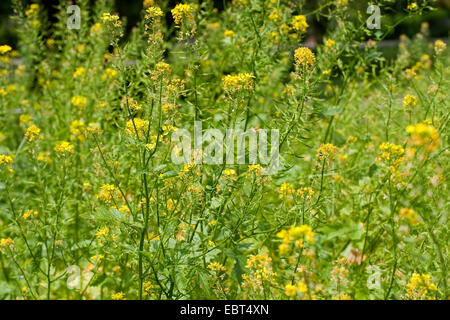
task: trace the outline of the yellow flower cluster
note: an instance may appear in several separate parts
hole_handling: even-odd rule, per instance
[[[298,293],[303,293],[307,292],[308,289],[306,285],[303,281],[300,281],[296,284],[298,285],[289,284],[285,285],[285,292],[286,296],[290,297],[294,297],[298,295]]]
[[[226,271],[226,267],[221,264],[217,262],[212,262],[208,264],[207,268],[211,270],[212,272],[217,273],[223,272]]]
[[[147,133],[149,125],[149,121],[148,120],[144,120],[140,118],[135,118],[132,120],[127,121],[126,128],[126,133],[129,135],[140,138],[144,137]]]
[[[225,30],[224,35],[224,37],[229,39],[231,40],[235,37],[235,33],[231,30]]]
[[[102,76],[102,80],[111,79],[112,79],[116,78],[118,74],[117,70],[110,68],[106,68],[104,74]]]
[[[28,127],[26,133],[25,131],[25,136],[27,137],[29,142],[32,142],[36,137],[41,138],[42,138],[40,135],[41,130],[37,127],[34,125],[30,125],[32,126]]]
[[[7,53],[13,49],[8,45],[1,45],[0,48],[0,54],[2,54],[2,55]]]
[[[0,248],[5,248],[7,247],[12,248],[13,244],[14,246],[14,241],[10,238],[4,238],[0,239]]]
[[[99,24],[98,22],[93,25],[92,26],[90,30],[91,30],[91,33],[98,34],[102,31],[102,27],[100,23]]]
[[[52,161],[50,155],[50,153],[48,152],[40,152],[37,157],[37,160],[42,162],[51,163]]]
[[[242,277],[245,282],[246,282],[246,286],[251,286],[255,288],[263,289],[263,281],[274,282],[276,274],[272,270],[271,261],[273,260],[266,254],[258,254],[256,255],[251,255],[247,260],[246,268],[249,269],[250,274],[244,274]]]
[[[172,15],[175,21],[175,24],[179,25],[183,23],[184,17],[188,20],[193,19],[192,13],[193,9],[189,4],[177,4],[174,9],[171,10]]]
[[[155,6],[150,6],[152,7],[147,8],[145,12],[146,12],[145,19],[156,19],[163,16],[163,12],[162,11],[159,7]]]
[[[412,107],[416,107],[418,104],[418,99],[416,96],[409,94],[408,94],[404,97],[403,101],[404,109],[405,111],[409,111],[412,110]]]
[[[433,298],[429,296],[430,291],[437,291],[437,287],[431,280],[431,276],[428,274],[422,274],[414,273],[411,277],[407,286],[408,288],[406,295],[407,299],[418,300],[423,300],[428,299],[432,300]]]
[[[331,39],[327,39],[327,41],[325,43],[325,49],[327,53],[328,51],[328,50],[332,49],[336,44],[336,42],[335,41]]]
[[[126,300],[125,296],[123,292],[119,292],[112,294],[111,298],[113,299],[111,300]]]
[[[409,4],[407,7],[408,10],[412,11],[416,11],[418,8],[418,6],[416,2],[412,2],[414,3]]]
[[[78,78],[84,76],[86,72],[86,69],[82,67],[78,67],[73,74],[73,78]]]
[[[335,158],[336,155],[338,151],[338,148],[332,144],[328,144],[330,143],[326,144],[323,144],[317,149],[316,154],[317,159],[321,162],[325,160],[327,161],[331,159]]]
[[[227,179],[232,180],[236,180],[236,175],[237,175],[235,170],[231,169],[224,169],[223,173],[226,180]]]
[[[37,4],[31,4],[28,9],[27,9],[25,13],[27,15],[25,16],[31,17],[29,16],[34,16],[38,13],[39,9],[39,5]]]
[[[98,199],[103,201],[107,203],[111,203],[111,202],[119,197],[119,190],[114,185],[106,184],[101,187],[101,191],[100,192],[97,196]]]
[[[76,138],[80,140],[84,140],[85,124],[83,121],[79,120],[75,120],[71,123],[70,128],[70,133]]]
[[[446,43],[439,39],[435,41],[434,45],[434,49],[436,53],[436,54],[440,54],[441,53],[445,50],[447,45],[446,44]]]
[[[82,108],[86,105],[87,101],[86,97],[82,96],[73,96],[71,99],[71,104],[81,109]]]
[[[73,153],[73,150],[74,146],[68,142],[66,141],[61,141],[56,145],[54,149],[56,152],[63,153]]]
[[[286,196],[294,193],[295,191],[295,190],[293,185],[289,183],[282,183],[280,187],[279,194],[280,192],[280,197],[286,197]]]
[[[315,65],[316,59],[314,53],[308,48],[304,47],[300,47],[295,50],[294,57],[296,66],[299,68],[300,66],[307,70],[308,70]]]
[[[32,218],[36,218],[38,216],[38,212],[34,210],[27,210],[23,215],[23,219],[28,220],[26,219]]]
[[[304,200],[309,199],[314,195],[314,192],[312,188],[308,187],[302,187],[297,190],[297,194]]]
[[[178,200],[170,199],[168,199],[166,205],[168,211],[180,210],[180,205],[176,205],[178,204]]]
[[[410,208],[402,208],[399,213],[401,217],[405,219],[412,225],[416,225],[418,222],[418,216],[414,210]]]
[[[121,21],[119,20],[119,16],[115,15],[111,15],[110,13],[103,13],[101,19],[103,23],[103,24],[110,23],[115,27],[120,27],[121,25]]]
[[[110,231],[108,227],[105,227],[98,229],[96,233],[96,235],[97,239],[101,240],[103,238],[107,237],[109,233],[109,231]]]
[[[307,22],[306,17],[303,15],[296,15],[298,16],[294,16],[292,21],[293,29],[300,32],[301,33],[305,33],[307,29],[309,26]]]
[[[439,139],[439,133],[433,125],[424,123],[419,123],[421,124],[411,125],[407,126],[406,130],[411,136],[409,142],[415,146],[423,146],[427,152],[431,153],[437,150],[440,144]]]
[[[304,248],[304,241],[311,242],[309,243],[314,243],[314,234],[310,226],[304,225],[300,225],[302,226],[292,227],[288,230],[284,230],[284,229],[277,233],[278,238],[282,239],[282,244],[279,245],[279,251],[280,255],[287,255],[291,250],[291,244],[294,244],[294,248]]]
[[[161,76],[166,76],[170,74],[171,70],[171,69],[170,65],[164,62],[160,62],[156,64],[155,67],[154,71],[152,73],[152,79],[155,80],[159,78]]]
[[[227,75],[222,78],[224,89],[228,94],[232,94],[237,92],[243,89],[251,91],[253,91],[254,81],[255,77],[251,74],[247,73],[240,73],[236,75]]]
[[[252,172],[255,173],[257,175],[261,175],[261,171],[262,169],[261,165],[257,164],[255,165],[250,165],[248,166],[248,170],[251,174]]]
[[[151,291],[155,289],[155,287],[150,281],[146,281],[144,282],[143,283],[143,287],[144,293],[143,291],[143,296],[148,296],[149,294],[153,297],[155,298],[156,297],[154,293],[151,293]]]
[[[275,22],[280,20],[281,19],[281,15],[279,10],[275,8],[275,9],[272,10],[268,17],[270,20],[275,21]]]
[[[141,105],[136,101],[133,98],[129,97],[127,98],[123,98],[122,101],[122,105],[126,107],[128,101],[128,108],[132,111],[138,111],[142,109],[142,105]]]
[[[383,142],[379,147],[379,148],[382,152],[381,158],[377,158],[380,159],[377,161],[385,160],[390,161],[399,162],[403,161],[403,156],[405,152],[404,148],[398,145],[392,144],[387,142]]]

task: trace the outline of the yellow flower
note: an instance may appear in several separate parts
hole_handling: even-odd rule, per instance
[[[295,192],[295,190],[292,184],[288,183],[282,183],[280,187],[279,193],[281,194],[281,197],[286,196]]]
[[[332,48],[336,45],[336,42],[335,41],[331,39],[327,39],[326,43],[325,44],[325,48],[326,52]]]
[[[86,105],[87,101],[87,98],[83,96],[73,96],[71,99],[71,103],[75,106],[81,109],[82,108]]]
[[[36,217],[38,216],[38,212],[34,210],[26,210],[28,211],[23,214],[23,218],[26,220],[31,217],[37,218]]]
[[[293,297],[297,295],[297,287],[291,284],[287,284],[285,287],[285,294],[289,297]]]
[[[403,102],[403,103],[405,111],[408,111],[412,110],[411,106],[414,107],[416,107],[418,104],[418,99],[416,96],[409,94],[408,94],[404,97]]]
[[[155,0],[144,0],[143,3],[143,8],[147,8],[155,5]]]
[[[78,67],[74,73],[73,74],[73,78],[77,78],[85,75],[86,71],[86,69],[82,67]]]
[[[70,133],[76,138],[80,140],[84,140],[85,125],[83,121],[79,120],[75,120],[71,123],[70,128]]]
[[[119,16],[115,15],[111,15],[110,13],[103,13],[101,19],[103,23],[103,24],[112,23],[113,26],[116,27],[120,27],[121,25],[121,21],[119,20]]]
[[[407,8],[408,10],[412,11],[416,11],[418,8],[418,6],[416,2],[412,2],[414,3],[409,4]]]
[[[160,62],[156,64],[155,67],[154,71],[152,73],[152,79],[156,80],[157,79],[161,76],[166,76],[170,74],[171,70],[171,69],[170,65],[164,62]]]
[[[14,241],[10,238],[4,238],[0,239],[0,248],[5,248],[7,247],[12,248],[13,244],[14,246]]]
[[[34,16],[38,13],[39,9],[39,5],[37,4],[32,4],[28,7],[30,8],[25,12],[26,16]]]
[[[227,75],[222,78],[224,89],[226,93],[230,94],[235,93],[243,89],[247,90],[252,91],[254,90],[253,86],[255,77],[251,74],[247,73],[240,73],[236,75]]]
[[[440,143],[439,140],[439,133],[433,125],[424,123],[419,123],[421,124],[411,125],[407,126],[406,130],[412,137],[407,141],[415,146],[424,146],[426,151],[430,153],[436,151],[438,148]]]
[[[229,39],[231,40],[235,37],[235,33],[231,30],[226,30],[224,33],[224,37]]]
[[[407,208],[402,208],[400,211],[400,216],[405,219],[412,225],[416,225],[418,222],[418,216],[413,209]]]
[[[225,267],[221,264],[217,262],[212,262],[208,264],[207,268],[211,270],[212,272],[217,273],[221,272],[226,271],[226,267]]]
[[[248,170],[251,174],[252,172],[255,173],[257,175],[261,175],[261,171],[262,169],[261,165],[257,164],[255,165],[250,165],[248,166]]]
[[[446,48],[446,43],[439,39],[435,41],[434,45],[434,49],[437,55],[438,55],[443,52]]]
[[[109,233],[109,231],[110,231],[108,227],[105,227],[98,229],[96,233],[97,240],[98,239],[102,239],[100,238],[107,237]]]
[[[48,38],[46,41],[46,45],[49,47],[51,47],[55,44],[55,40],[52,38]]]
[[[119,293],[112,294],[111,298],[114,300],[126,300],[125,296],[123,292],[117,292]]]
[[[387,142],[383,142],[379,147],[379,148],[381,152],[381,156],[376,159],[377,162],[385,161],[392,165],[390,167],[391,171],[392,171],[405,160],[404,156],[405,152],[404,148],[398,145],[392,144]]]
[[[39,128],[34,125],[31,125],[27,130],[25,133],[25,135],[28,139],[28,141],[32,142],[35,138],[36,137],[42,138],[39,135],[41,131]]]
[[[56,152],[63,153],[73,153],[73,150],[74,146],[68,142],[66,141],[61,141],[56,145],[54,149]]]
[[[298,67],[302,66],[303,68],[308,70],[309,69],[315,65],[316,59],[314,53],[308,48],[302,47],[295,49],[294,57],[296,66]]]
[[[103,80],[108,79],[112,79],[116,78],[118,74],[117,70],[109,68],[107,68],[104,73],[102,77]]]
[[[27,114],[21,114],[19,118],[19,122],[21,126],[25,124],[30,124],[32,120],[31,116]]]
[[[12,172],[14,171],[8,166],[11,166],[13,163],[13,158],[12,156],[4,155],[0,154],[0,168],[5,167],[7,171]]]
[[[304,15],[297,15],[296,17],[295,15],[292,21],[293,29],[300,32],[301,33],[305,33],[307,29],[309,26]]]
[[[51,159],[50,154],[49,152],[40,152],[37,157],[37,160],[42,162],[51,163]]]
[[[97,254],[97,255],[92,256],[90,259],[97,263],[99,263],[104,257],[105,256],[101,254]]]
[[[308,287],[306,285],[303,281],[299,281],[297,285],[298,291],[302,293],[304,293],[308,291]]]
[[[176,208],[178,211],[180,208],[179,204],[177,207],[177,202],[178,202],[177,200],[169,199],[167,201],[167,209],[168,211],[172,211]]]
[[[316,152],[316,156],[318,159],[320,161],[332,159],[334,158],[338,151],[338,148],[332,144],[328,144],[330,143],[326,144],[323,144],[318,148]]]
[[[90,30],[91,30],[91,33],[97,34],[101,32],[102,31],[102,27],[100,23],[96,22],[98,23],[96,23],[93,25],[92,26]]]
[[[163,12],[162,11],[159,7],[154,6],[150,6],[152,7],[147,8],[145,12],[146,12],[145,18],[148,19],[155,19],[163,16]]]
[[[275,9],[272,10],[268,17],[270,20],[275,21],[279,21],[281,18],[279,10],[275,8]]]
[[[2,55],[12,50],[12,48],[8,45],[1,45],[0,48],[0,54],[2,54]]]
[[[174,9],[171,10],[172,15],[175,21],[175,24],[179,25],[183,23],[184,18],[188,19],[193,19],[192,12],[193,8],[188,4],[177,4]]]
[[[278,248],[279,250],[280,255],[286,255],[290,252],[290,248],[289,244],[283,243],[281,244],[280,244]]]
[[[119,196],[119,192],[118,188],[113,185],[107,184],[106,184],[101,187],[101,191],[100,192],[97,196],[97,198],[107,203],[109,203],[118,198]]]
[[[149,121],[138,118],[135,118],[132,120],[127,121],[126,128],[126,133],[129,135],[140,138],[144,137],[147,133],[147,132],[149,125]]]
[[[223,173],[225,178],[225,179],[232,180],[236,180],[236,175],[237,177],[236,171],[232,169],[224,169]]]
[[[437,287],[431,280],[431,276],[428,274],[422,274],[414,273],[411,277],[407,286],[408,289],[406,295],[407,299],[417,300],[432,299],[434,298],[429,296],[430,291],[437,291]]]

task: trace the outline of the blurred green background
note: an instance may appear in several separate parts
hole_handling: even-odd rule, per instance
[[[390,35],[387,39],[397,39],[400,34],[404,34],[411,36],[418,32],[422,21],[428,21],[430,25],[430,36],[433,38],[446,38],[449,36],[450,22],[450,0],[435,0],[436,10],[423,16],[408,20],[396,28],[395,32]],[[16,32],[16,28],[8,17],[12,14],[11,5],[11,0],[0,0],[0,44],[8,43],[15,46],[17,41]],[[116,11],[122,16],[127,16],[127,31],[129,32],[136,23],[139,18],[139,14],[142,8],[142,0],[115,0]],[[390,12],[382,12],[383,19],[391,20],[400,18],[401,15],[405,14],[404,10],[410,1],[406,0],[392,0],[393,3]],[[326,25],[321,23],[313,23],[309,31],[309,36],[320,38],[326,29]],[[351,10],[361,10],[364,14],[370,1],[350,1]],[[51,12],[53,5],[58,2],[54,0],[41,0],[40,3],[45,6],[47,10]],[[223,9],[224,4],[230,3],[232,0],[214,0],[215,6],[219,11]],[[313,10],[319,6],[319,1],[306,1],[307,10]],[[181,1],[173,0],[159,0],[162,1],[168,1],[168,7],[173,7]],[[169,13],[166,20],[171,24],[171,18]],[[24,3],[37,2],[23,0]],[[92,3],[96,0],[91,0]]]

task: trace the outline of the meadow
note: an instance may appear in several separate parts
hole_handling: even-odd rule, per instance
[[[118,16],[111,0],[77,0],[74,8],[62,0],[51,17],[40,3],[14,0],[12,20],[17,27],[18,45],[0,43],[0,299],[111,299],[115,300],[204,299],[359,300],[397,299],[414,300],[448,300],[449,125],[450,57],[445,39],[430,39],[430,26],[425,20],[412,36],[400,35],[393,54],[387,57],[381,46],[401,22],[424,16],[435,9],[436,1],[406,1],[395,18],[377,20],[377,12],[355,9],[355,0],[321,0],[316,10],[305,10],[305,1],[273,0],[232,0],[219,11],[211,1],[186,0],[170,7],[168,1],[144,0],[138,24],[127,35],[125,18]],[[267,169],[274,163],[251,160],[252,139],[244,139],[244,161],[220,161],[216,165],[203,160],[206,147],[213,143],[203,136],[202,151],[195,147],[194,123],[202,123],[201,131],[237,129],[255,134],[278,129],[278,139],[268,134],[267,149],[279,152],[276,172]],[[191,133],[192,152],[186,155],[173,139],[180,130]],[[311,42],[309,31],[317,21],[328,21],[324,35]],[[374,1],[381,13],[393,11],[391,0]],[[234,151],[236,138],[215,141],[225,149]],[[187,162],[173,162],[174,154],[181,152]]]

